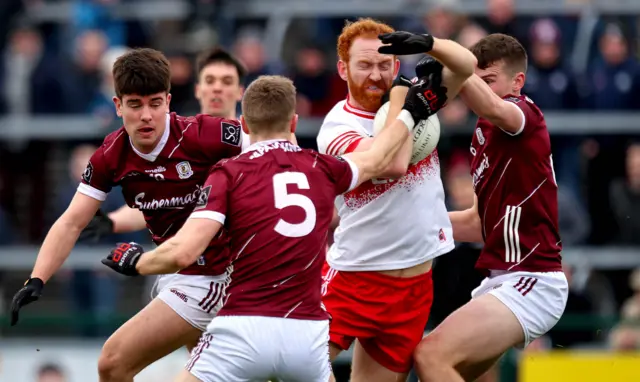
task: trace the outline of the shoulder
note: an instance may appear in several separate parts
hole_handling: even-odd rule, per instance
[[[531,112],[537,116],[542,117],[543,114],[540,108],[535,104],[533,100],[526,95],[523,94],[518,96],[509,95],[503,98],[505,101],[513,103],[525,112],[525,115],[527,112]]]
[[[100,152],[105,156],[110,155],[119,156],[123,149],[127,149],[128,139],[128,135],[125,130],[124,125],[115,131],[107,135],[103,141],[102,145],[96,150]]]

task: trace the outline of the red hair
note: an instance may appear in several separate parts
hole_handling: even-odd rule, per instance
[[[379,34],[386,33],[390,33],[394,31],[392,27],[386,24],[370,18],[361,18],[354,22],[347,21],[338,39],[337,46],[337,51],[339,59],[347,63],[349,59],[349,51],[355,39],[360,37],[371,38],[377,38]]]

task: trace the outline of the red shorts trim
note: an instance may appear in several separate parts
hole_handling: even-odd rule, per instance
[[[331,268],[325,263],[323,270],[323,302],[332,319],[330,326],[330,341],[342,349],[347,350],[356,338],[371,357],[387,369],[399,373],[405,373],[411,370],[413,359],[412,355],[415,348],[422,338],[433,300],[433,286],[431,272],[409,278],[398,278],[375,272],[340,272]]]

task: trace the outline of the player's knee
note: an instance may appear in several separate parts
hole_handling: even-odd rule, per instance
[[[128,365],[122,357],[116,346],[107,341],[102,350],[98,362],[98,371],[100,376],[101,382],[126,380],[133,377],[132,371],[128,369]]]
[[[434,345],[434,341],[429,341],[426,337],[417,345],[414,351],[413,355],[415,367],[419,370],[428,370],[432,368],[432,365],[436,365],[442,362],[442,357],[440,353],[439,355],[438,347]]]

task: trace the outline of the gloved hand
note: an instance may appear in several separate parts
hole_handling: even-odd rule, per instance
[[[442,64],[433,57],[429,55],[425,55],[417,64],[415,69],[416,75],[419,78],[427,76],[433,73],[437,73],[441,74],[444,67]]]
[[[136,265],[139,260],[140,256],[144,253],[144,249],[138,244],[134,242],[128,243],[118,243],[116,248],[112,250],[108,256],[101,260],[102,263],[117,272],[129,276],[135,276],[140,275],[136,269]]]
[[[113,233],[114,223],[102,210],[98,210],[95,215],[84,230],[81,233],[79,237],[79,241],[88,241],[94,243],[96,243],[105,236]]]
[[[42,293],[44,282],[39,278],[31,278],[26,281],[24,285],[13,297],[11,305],[11,326],[15,326],[18,322],[20,309],[24,306],[38,300]]]
[[[378,48],[378,52],[383,54],[404,55],[409,55],[430,52],[433,48],[434,40],[433,36],[426,34],[415,34],[403,31],[396,31],[396,32],[381,34],[378,37],[385,45]]]
[[[416,83],[409,90],[405,99],[405,103],[403,109],[408,111],[416,124],[421,120],[427,119],[438,111],[445,105],[447,98],[446,94],[448,90],[440,84],[442,83],[441,75],[434,73],[428,76],[419,78]]]
[[[397,86],[404,86],[410,88],[413,84],[412,80],[411,80],[406,77],[402,75],[398,75],[395,80],[394,80],[390,89],[382,96],[381,101],[381,105],[384,105],[388,100],[389,102],[391,89]]]

